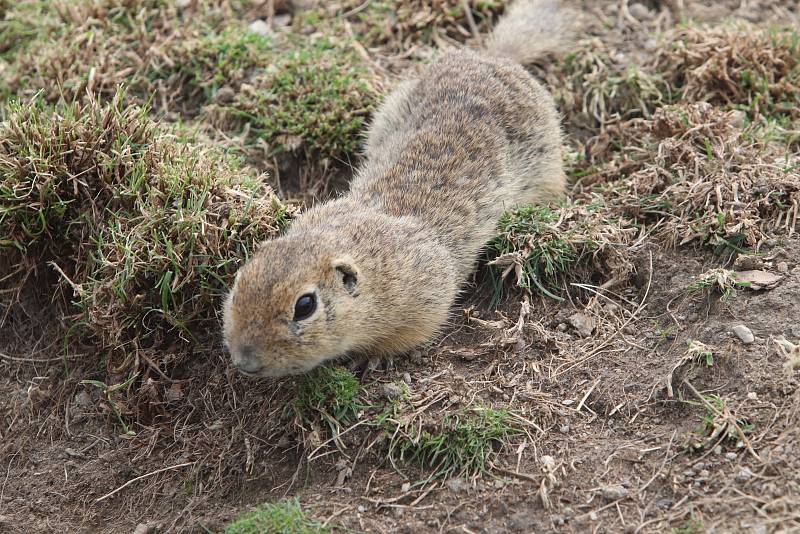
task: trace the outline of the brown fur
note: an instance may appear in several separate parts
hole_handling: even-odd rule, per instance
[[[554,197],[563,191],[562,144],[558,115],[551,97],[515,60],[532,60],[564,38],[549,38],[531,45],[530,38],[541,38],[546,25],[536,24],[527,40],[517,21],[504,20],[497,27],[515,27],[515,37],[495,35],[484,53],[460,51],[443,54],[420,79],[404,82],[383,102],[367,135],[366,162],[352,181],[350,192],[340,198],[314,207],[297,219],[285,236],[266,243],[240,271],[224,309],[224,335],[235,364],[246,373],[262,376],[279,376],[307,371],[325,361],[353,352],[381,355],[400,354],[431,339],[446,322],[457,293],[470,274],[480,250],[495,233],[497,220],[505,209]],[[525,1],[519,4],[527,10],[541,9],[542,17],[530,12],[527,21],[556,16],[551,26],[560,30],[566,26],[550,2]],[[314,293],[319,307],[309,319],[293,321],[294,307],[301,294]],[[521,7],[512,7],[510,12],[519,14]]]

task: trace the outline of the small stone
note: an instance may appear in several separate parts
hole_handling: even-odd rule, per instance
[[[627,489],[620,485],[610,485],[601,488],[601,493],[604,499],[608,501],[613,501],[622,499],[627,497],[628,493]]]
[[[789,270],[788,263],[784,261],[778,262],[776,267],[779,273],[787,273]]]
[[[755,341],[755,337],[750,329],[744,325],[736,325],[732,330],[735,335],[745,344],[751,344]]]
[[[261,19],[257,19],[250,23],[248,27],[250,31],[254,33],[265,37],[269,36],[273,33],[268,23]]]
[[[446,484],[451,491],[458,493],[467,491],[469,486],[463,479],[459,477],[455,477],[447,481]]]
[[[552,456],[546,455],[540,456],[540,460],[543,466],[548,469],[553,469],[555,466],[555,460]]]
[[[568,325],[567,324],[562,322],[557,325],[557,329],[562,332],[564,332],[568,329]]]
[[[747,398],[750,400],[758,400],[758,396],[757,393],[753,392],[748,392],[747,394]]]
[[[92,403],[91,397],[88,391],[82,390],[75,394],[73,401],[75,405],[84,408],[91,407]]]
[[[673,499],[667,498],[661,498],[663,499],[658,499],[656,502],[656,506],[661,509],[666,509],[671,508],[674,503]]]
[[[221,104],[225,104],[229,103],[233,101],[236,95],[235,91],[231,87],[225,86],[220,88],[214,96],[215,101]]]
[[[590,337],[595,328],[594,319],[582,312],[578,312],[569,317],[569,321],[581,337]]]
[[[733,461],[734,459],[735,461],[738,456],[736,453],[733,452],[729,452],[725,454],[725,459]]]
[[[405,493],[411,490],[411,486],[410,482],[404,482],[401,487],[401,491]]]
[[[598,517],[598,516],[597,512],[593,511],[591,513],[590,511],[589,517],[591,521],[597,521]]]
[[[753,472],[747,467],[743,466],[738,473],[735,478],[739,481],[744,481],[748,480],[753,476]]]
[[[273,24],[276,28],[288,26],[291,22],[291,18],[292,18],[290,14],[282,14],[273,16]]]
[[[156,530],[154,526],[149,524],[141,523],[136,526],[133,534],[153,534]]]
[[[382,385],[382,392],[383,396],[390,400],[395,399],[401,397],[403,393],[403,389],[398,385],[394,383],[387,383]]]
[[[410,374],[408,372],[404,372],[402,376],[403,381],[408,385],[410,385],[412,382]]]
[[[651,20],[653,18],[653,14],[646,6],[636,3],[629,6],[629,11],[633,17],[641,21],[647,20]]]
[[[570,426],[568,425],[562,425],[559,430],[560,430],[561,433],[565,434],[569,433],[570,429]]]
[[[713,452],[715,455],[719,455],[722,453],[722,449],[721,445],[716,445],[713,450]]]
[[[571,399],[566,399],[562,401],[562,405],[569,406],[575,403],[575,401]]]
[[[363,505],[359,505],[357,508],[358,513],[363,513],[365,511],[365,507]]]

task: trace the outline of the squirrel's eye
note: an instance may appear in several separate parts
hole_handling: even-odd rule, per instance
[[[317,306],[315,294],[305,294],[298,299],[295,305],[293,321],[300,321],[309,318],[315,311]]]

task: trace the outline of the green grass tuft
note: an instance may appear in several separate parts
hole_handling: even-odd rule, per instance
[[[499,450],[507,447],[509,438],[522,432],[512,421],[508,411],[480,407],[462,410],[445,416],[441,422],[418,425],[419,421],[409,421],[403,416],[403,403],[395,403],[392,410],[378,417],[377,421],[390,436],[389,458],[395,465],[406,462],[418,465],[429,473],[428,479],[453,476],[472,476],[488,472]]]
[[[279,503],[262,505],[238,519],[225,528],[224,534],[324,534],[332,532],[333,528],[329,526],[325,526],[321,523],[306,516],[298,501],[290,500]]]
[[[232,117],[245,120],[256,135],[267,142],[274,153],[293,151],[301,148],[309,154],[342,159],[358,150],[366,120],[376,104],[377,96],[365,81],[367,75],[354,53],[342,46],[321,39],[311,43],[301,43],[299,47],[275,55],[269,68],[264,69],[253,78],[251,87],[238,93],[236,99],[226,110]]]
[[[561,300],[554,292],[561,281],[577,264],[600,248],[600,244],[594,238],[591,231],[591,219],[577,225],[558,225],[566,211],[540,206],[523,206],[514,211],[505,213],[499,222],[499,235],[490,244],[490,251],[500,259],[505,255],[518,263],[521,268],[518,272],[516,282],[519,287],[530,289],[536,289],[553,298]],[[508,267],[505,261],[497,261],[496,268],[502,269]],[[607,227],[611,230],[616,225],[612,224]]]
[[[749,282],[738,282],[736,279],[736,272],[722,268],[714,268],[700,275],[696,281],[688,285],[686,289],[692,293],[697,292],[701,292],[709,294],[713,291],[720,292],[722,300],[728,300],[734,297],[737,290],[748,286]]]
[[[331,365],[317,368],[304,376],[298,386],[295,398],[291,405],[296,415],[305,421],[313,421],[320,417],[329,427],[335,436],[341,426],[353,421],[363,407],[358,398],[360,387],[358,379],[348,370],[341,366]]]

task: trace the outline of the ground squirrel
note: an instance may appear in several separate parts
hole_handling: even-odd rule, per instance
[[[496,234],[497,222],[504,210],[560,195],[566,182],[562,164],[562,137],[558,114],[551,95],[521,66],[565,47],[573,17],[550,0],[520,0],[511,5],[480,52],[464,50],[442,53],[419,78],[401,83],[379,107],[367,134],[365,159],[345,195],[316,206],[299,216],[285,235],[265,243],[240,270],[224,306],[224,338],[236,368],[249,375],[275,377],[305,372],[328,360],[352,353],[386,356],[403,353],[431,339],[443,327],[461,286],[472,272],[481,248]]]

